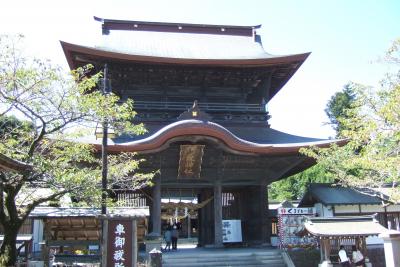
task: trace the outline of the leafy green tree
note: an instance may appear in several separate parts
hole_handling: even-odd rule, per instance
[[[269,188],[269,198],[272,200],[282,201],[287,200],[295,200],[301,198],[305,192],[309,183],[330,183],[335,181],[333,175],[325,170],[322,165],[318,164],[300,173],[294,175],[282,180],[272,183]]]
[[[0,266],[14,266],[17,258],[16,238],[20,228],[33,209],[42,203],[57,200],[66,194],[79,196],[91,205],[99,206],[101,199],[101,168],[99,158],[96,154],[93,147],[87,144],[73,141],[85,134],[94,134],[94,126],[106,119],[120,131],[139,135],[145,131],[142,125],[134,125],[130,122],[136,114],[131,100],[119,105],[119,98],[113,94],[104,95],[98,90],[94,90],[101,78],[101,74],[94,74],[90,67],[74,70],[71,75],[66,75],[57,67],[52,66],[50,62],[36,59],[25,56],[19,47],[24,38],[20,36],[0,36],[0,153],[10,158],[33,166],[31,170],[19,171],[0,170],[0,223],[4,229],[4,240],[0,248]],[[129,184],[132,188],[150,180],[153,174],[141,174],[137,172],[138,161],[132,152],[110,156],[109,178],[111,183]],[[50,192],[44,196],[33,193],[39,188],[47,188]],[[16,115],[19,121],[11,116]]]
[[[272,183],[269,189],[269,197],[274,200],[282,201],[287,200],[293,200],[301,198],[305,191],[309,183],[320,183],[322,182],[327,183],[334,182],[334,176],[329,170],[325,168],[326,166],[322,164],[318,164],[302,172],[282,180]],[[346,127],[342,122],[342,118],[348,118],[348,110],[351,109],[356,97],[353,87],[356,85],[349,83],[344,86],[343,90],[334,94],[328,102],[325,111],[330,121],[330,123],[336,131],[336,136],[340,137],[342,131],[346,129]]]
[[[335,146],[325,149],[309,149],[302,152],[313,157],[326,169],[334,173],[336,177],[342,184],[353,187],[379,188],[389,183],[393,185],[388,196],[394,201],[400,200],[399,187],[395,186],[400,182],[400,38],[393,45],[386,54],[386,62],[393,64],[394,72],[385,77],[379,88],[372,88],[357,84],[353,87],[356,96],[351,108],[346,111],[346,116],[341,117],[339,121],[344,127],[341,136],[349,139],[348,145],[341,147]]]
[[[356,96],[355,92],[353,88],[354,84],[349,83],[344,86],[343,90],[334,94],[328,102],[325,111],[330,121],[330,123],[336,132],[336,136],[339,137],[341,133],[345,128],[345,124],[341,123],[341,118],[347,118],[347,110],[351,108],[355,100]]]

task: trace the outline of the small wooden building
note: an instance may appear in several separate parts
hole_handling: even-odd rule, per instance
[[[48,260],[49,255],[55,255],[55,260],[68,263],[77,262],[100,262],[100,257],[101,253],[100,248],[102,235],[101,224],[101,210],[93,208],[70,208],[48,207],[36,207],[30,215],[30,219],[37,225],[42,225],[38,228],[39,233],[33,233],[42,236],[42,241],[41,256],[44,260]],[[109,208],[109,216],[116,214],[120,217],[126,217],[133,218],[137,221],[136,226],[137,239],[138,243],[143,243],[144,237],[147,233],[147,219],[149,215],[148,208],[134,208]]]
[[[388,197],[381,191],[370,189],[366,189],[362,188],[356,189],[333,184],[319,183],[313,183],[315,184],[310,184],[306,192],[298,205],[300,207],[315,207],[318,217],[352,216],[369,215],[376,214],[376,219],[386,228],[391,229],[400,230],[400,204],[396,203],[390,202]]]
[[[347,254],[351,256],[351,251],[353,244],[360,249],[366,259],[368,257],[365,239],[370,236],[377,236],[388,231],[388,230],[381,225],[371,216],[352,216],[350,217],[318,217],[308,218],[306,222],[304,223],[305,229],[308,234],[317,238],[320,246],[321,258],[321,262],[339,262],[338,257],[338,252],[341,245],[345,247]]]

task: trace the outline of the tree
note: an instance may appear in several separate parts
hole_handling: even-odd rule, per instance
[[[284,201],[285,200],[295,200],[301,198],[304,194],[306,190],[309,183],[330,183],[335,181],[333,175],[325,170],[322,165],[318,164],[302,172],[289,177],[279,181],[272,183],[269,188],[269,198],[272,200]]]
[[[386,54],[386,62],[393,64],[395,71],[384,78],[379,88],[372,88],[358,84],[353,86],[356,96],[350,108],[346,110],[346,115],[341,117],[338,121],[344,126],[341,136],[349,140],[348,145],[341,147],[335,146],[325,149],[315,148],[301,151],[308,155],[314,157],[325,168],[334,173],[337,179],[344,185],[359,188],[379,188],[389,184],[393,186],[388,195],[392,201],[400,201],[400,191],[397,185],[400,181],[400,38],[393,45]]]
[[[345,126],[341,122],[341,118],[345,118],[347,115],[347,110],[350,109],[355,100],[356,96],[353,88],[354,84],[349,83],[344,86],[343,90],[334,94],[328,102],[325,111],[330,121],[330,123],[336,132],[336,136],[340,136],[341,132],[345,130]]]
[[[330,183],[335,181],[332,174],[329,170],[325,169],[323,164],[317,164],[317,165],[283,180],[272,183],[269,189],[269,197],[272,199],[281,201],[286,200],[294,200],[300,198],[304,193],[309,183],[315,183],[319,182]],[[334,94],[328,102],[325,111],[330,121],[330,123],[336,132],[336,136],[340,137],[342,132],[346,129],[346,125],[342,124],[342,119],[347,118],[349,109],[351,109],[356,98],[356,94],[353,88],[357,85],[349,83],[344,86],[343,90]]]
[[[33,166],[32,170],[19,172],[0,170],[0,223],[4,229],[4,240],[0,248],[0,266],[14,266],[17,258],[16,241],[18,231],[33,209],[42,203],[56,200],[66,194],[78,195],[90,205],[99,205],[101,192],[100,179],[100,161],[91,145],[72,141],[87,133],[94,134],[94,126],[105,119],[120,132],[139,134],[145,131],[142,125],[135,125],[131,123],[136,114],[133,108],[133,102],[129,100],[121,104],[114,94],[104,95],[98,90],[93,90],[101,79],[101,73],[94,73],[90,66],[73,71],[70,76],[65,75],[60,68],[52,66],[50,62],[27,57],[18,46],[24,39],[20,36],[0,36],[0,43],[0,153],[10,158]],[[116,155],[110,155],[109,175],[111,182],[129,183],[132,188],[151,179],[153,173],[141,174],[137,172],[139,161],[132,152]],[[49,188],[49,194],[39,196],[33,193],[38,188]],[[11,116],[17,116],[18,120]]]

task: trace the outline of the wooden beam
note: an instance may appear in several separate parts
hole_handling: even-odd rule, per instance
[[[79,245],[83,246],[96,245],[100,245],[100,241],[98,240],[49,240],[48,243],[49,246],[79,246]]]

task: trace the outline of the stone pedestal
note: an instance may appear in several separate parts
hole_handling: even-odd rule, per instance
[[[379,237],[383,239],[384,241],[384,248],[385,254],[386,266],[396,267],[400,267],[400,232],[398,231],[391,230],[387,232],[379,235]]]
[[[324,261],[317,266],[319,267],[333,267],[333,264],[329,261]]]
[[[149,252],[149,266],[152,267],[162,267],[162,252],[159,250],[154,249]]]
[[[159,235],[155,236],[150,234],[150,235],[147,236],[145,240],[146,254],[147,254],[154,249],[158,251],[161,251],[161,247],[162,239]]]

